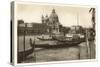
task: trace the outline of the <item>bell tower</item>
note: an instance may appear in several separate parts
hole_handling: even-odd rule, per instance
[[[42,23],[45,23],[45,20],[43,14],[41,18]]]

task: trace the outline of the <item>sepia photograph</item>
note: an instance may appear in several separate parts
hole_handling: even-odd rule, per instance
[[[96,40],[95,38],[96,34],[95,25],[96,23],[95,18],[96,18],[95,14],[96,12],[96,8],[92,6],[77,6],[71,5],[71,6],[63,4],[43,4],[29,3],[25,2],[27,3],[17,3],[15,7],[16,11],[15,15],[17,27],[17,40],[16,38],[17,43],[17,47],[14,48],[17,48],[17,63],[31,63],[50,62],[67,61],[80,60],[95,59],[96,57],[96,46],[95,42]]]

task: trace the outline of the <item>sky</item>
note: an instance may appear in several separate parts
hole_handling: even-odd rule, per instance
[[[42,15],[46,16],[47,14],[49,17],[52,11],[52,9],[55,9],[57,15],[58,15],[60,23],[64,26],[65,26],[80,25],[84,27],[92,27],[91,14],[90,12],[89,14],[89,9],[91,8],[87,7],[79,7],[69,6],[65,5],[67,6],[52,5],[41,5],[37,4],[39,5],[35,4],[23,4],[19,3],[18,5],[17,3],[16,10],[17,10],[16,13],[17,13],[16,16],[17,20],[21,19],[24,20],[25,23],[30,23],[34,22],[37,23],[41,23],[41,17]]]

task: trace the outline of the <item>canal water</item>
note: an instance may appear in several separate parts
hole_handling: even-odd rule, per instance
[[[32,60],[32,58],[28,59],[22,62],[28,63],[29,62],[35,62],[33,61],[38,62],[42,62],[57,61],[72,60],[73,60],[88,59],[88,55],[86,42],[83,42],[81,43],[76,46],[67,47],[57,48],[35,48],[35,54],[34,52],[29,55],[28,57],[30,57],[31,55],[31,57],[35,55],[36,60]],[[56,41],[41,41],[36,38],[41,36],[35,36],[37,35],[33,36],[25,36],[25,49],[26,51],[32,48],[30,45],[30,41],[29,43],[30,38],[31,38],[33,42],[35,38],[35,43],[37,44],[46,43],[50,43],[51,45],[56,43]],[[24,51],[23,45],[23,41],[24,37],[23,36],[19,36],[19,42],[18,40],[19,47],[18,48],[18,52]],[[91,50],[90,53],[92,55],[90,55],[92,59],[95,58],[95,45],[93,41],[91,42],[90,43],[91,47],[90,45]]]

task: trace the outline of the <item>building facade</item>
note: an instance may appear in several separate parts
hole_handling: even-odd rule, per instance
[[[49,17],[47,14],[44,18],[43,14],[42,16],[41,20],[42,18],[42,23],[47,25],[48,26],[49,26],[48,32],[55,34],[59,34],[60,33],[59,29],[60,31],[59,25],[60,27],[60,24],[58,16],[55,11],[55,9],[53,9]]]

